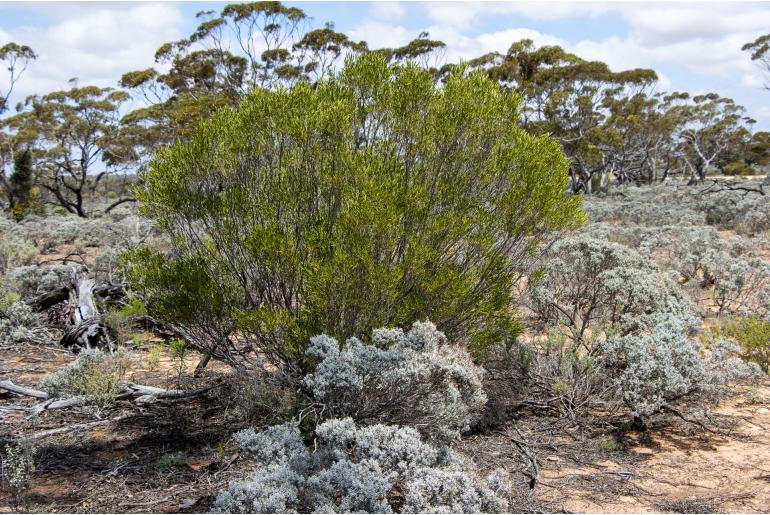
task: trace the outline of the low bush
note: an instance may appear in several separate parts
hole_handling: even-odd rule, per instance
[[[307,353],[317,360],[316,370],[305,377],[304,384],[315,401],[322,404],[329,417],[350,417],[362,423],[384,422],[416,427],[428,438],[445,441],[455,438],[477,420],[486,401],[482,385],[482,369],[474,364],[469,354],[462,348],[448,343],[445,336],[431,322],[416,322],[407,333],[399,329],[379,329],[372,332],[371,342],[366,344],[357,338],[349,338],[341,348],[336,339],[323,335],[312,338]]]
[[[7,344],[38,343],[53,343],[54,338],[43,315],[34,312],[31,307],[21,300],[14,294],[3,293],[0,289],[0,341]]]
[[[446,449],[439,449],[423,442],[415,429],[388,425],[358,426],[349,418],[328,420],[316,427],[313,449],[306,447],[296,421],[275,426],[259,433],[247,429],[237,434],[236,439],[243,450],[259,463],[249,480],[233,484],[217,495],[212,511],[223,513],[275,513],[298,512],[353,513],[471,513],[508,511],[507,496],[511,488],[502,472],[482,479],[466,460]]]
[[[35,245],[28,241],[18,239],[0,232],[0,277],[9,270],[16,267],[30,265],[33,261],[40,251]]]
[[[731,320],[726,323],[723,328],[724,333],[737,342],[740,346],[740,352],[744,359],[758,364],[765,373],[770,373],[770,320],[762,319],[751,317],[742,318],[738,317]]]
[[[77,358],[74,362],[52,374],[45,376],[41,383],[41,387],[53,398],[76,396],[82,396],[89,402],[97,404],[107,404],[114,399],[119,390],[119,385],[126,372],[131,366],[131,358],[124,350],[109,354],[97,349],[85,349],[79,353]]]
[[[268,423],[273,424],[282,423],[294,417],[300,406],[300,400],[294,390],[282,385],[272,384],[261,374],[242,372],[235,382],[229,399],[233,414],[241,420],[252,422]]]
[[[589,403],[602,395],[605,385],[605,373],[593,347],[588,351],[574,343],[568,342],[564,336],[551,331],[542,345],[531,353],[531,361],[526,374],[529,396],[542,400],[543,404],[548,404],[555,407],[561,415],[575,421],[578,414],[588,407]]]
[[[625,335],[653,327],[670,315],[683,317],[694,316],[696,312],[695,306],[670,278],[661,272],[653,262],[622,245],[582,236],[577,236],[557,242],[548,253],[543,269],[532,274],[529,295],[529,306],[541,326],[558,328],[575,342],[582,342],[592,327],[597,326]]]
[[[133,320],[136,317],[142,316],[147,314],[146,308],[140,299],[133,299],[121,307],[109,308],[103,318],[105,324],[116,341],[118,345],[122,346],[128,343],[134,335],[136,325]]]
[[[31,300],[38,296],[52,291],[63,286],[70,286],[73,282],[77,272],[84,270],[82,265],[71,264],[67,265],[53,265],[41,266],[33,265],[14,268],[5,275],[5,286],[7,290],[19,294],[23,300]]]
[[[732,382],[749,380],[758,376],[762,373],[761,367],[755,362],[747,361],[745,356],[742,352],[741,346],[734,341],[723,337],[717,337],[708,339],[708,354],[706,358],[707,372],[706,390],[712,397],[718,398],[729,392],[723,387]],[[707,391],[710,387],[711,392]]]
[[[16,444],[6,446],[4,453],[0,454],[0,477],[4,485],[11,490],[14,495],[17,504],[23,504],[25,495],[31,485],[31,479],[36,467],[36,456],[39,450],[31,440],[21,439]]]
[[[699,389],[706,379],[706,367],[698,348],[693,340],[688,337],[692,327],[678,319],[672,318],[655,327],[651,334],[629,335],[609,338],[601,348],[607,373],[615,388],[615,394],[630,410],[635,417],[646,417],[658,411],[669,403],[694,392]]]
[[[745,364],[739,357],[736,345],[722,339],[712,340],[708,354],[692,337],[697,328],[691,321],[671,317],[653,329],[650,333],[609,338],[601,347],[601,351],[606,375],[612,386],[614,397],[624,403],[635,417],[640,419],[651,415],[685,397],[716,400],[725,393],[725,389],[731,382],[748,379],[756,373],[755,369]]]

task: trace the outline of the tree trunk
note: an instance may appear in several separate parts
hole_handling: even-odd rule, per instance
[[[61,340],[61,344],[77,352],[84,348],[99,348],[112,351],[112,345],[109,339],[107,329],[102,322],[100,314],[95,304],[93,296],[94,280],[89,278],[84,274],[80,274],[75,281],[75,289],[70,292],[70,300],[68,308],[68,320],[69,324]]]

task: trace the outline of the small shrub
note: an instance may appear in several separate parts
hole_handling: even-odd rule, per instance
[[[112,354],[107,354],[97,349],[85,349],[79,353],[75,361],[59,371],[44,377],[41,383],[42,388],[53,398],[75,396],[83,396],[90,402],[103,405],[112,402],[118,392],[120,382],[131,365],[130,356],[124,352],[120,351]]]
[[[18,299],[18,296],[11,294],[4,294],[0,289],[0,341],[10,344],[35,343],[51,343],[54,337],[49,330],[45,319],[42,315],[35,313],[29,305]]]
[[[178,453],[169,453],[163,455],[155,461],[155,465],[157,468],[164,469],[168,469],[177,468],[185,466],[185,461],[182,456]]]
[[[724,325],[723,329],[724,333],[736,341],[740,346],[740,352],[743,358],[758,364],[765,373],[770,373],[770,320],[748,317],[746,318],[734,318]]]
[[[186,358],[188,354],[188,343],[182,339],[172,339],[169,343],[169,347],[173,361],[173,367],[176,377],[177,388],[181,388],[182,382],[182,378],[187,369]]]
[[[148,353],[146,361],[146,367],[148,371],[154,371],[159,365],[161,360],[163,347],[159,345],[151,345],[147,350]]]
[[[0,277],[9,270],[16,267],[30,265],[34,259],[40,252],[36,246],[28,241],[13,238],[6,234],[0,233]]]
[[[672,318],[656,327],[650,334],[619,336],[610,338],[601,346],[609,378],[614,383],[616,396],[629,408],[634,416],[641,418],[653,414],[671,402],[699,390],[705,382],[707,375],[706,366],[695,344],[688,336],[690,329],[686,323],[676,318]]]
[[[35,459],[38,449],[30,440],[20,440],[14,445],[9,445],[5,448],[5,452],[0,461],[0,476],[3,482],[12,491],[15,496],[17,504],[23,504],[24,498],[26,493],[30,487],[32,476],[36,467]]]
[[[68,265],[56,265],[38,266],[34,265],[18,267],[10,270],[5,277],[5,285],[7,289],[20,295],[23,300],[29,301],[42,294],[50,292],[60,287],[71,285],[76,274],[85,269],[80,265],[70,264]]]
[[[613,452],[617,451],[621,448],[621,444],[613,438],[609,438],[611,439],[604,440],[598,444],[599,449],[605,452]]]
[[[759,294],[763,286],[770,281],[770,263],[759,259],[747,259],[731,256],[724,252],[710,252],[704,261],[704,284],[713,286],[713,299],[718,308],[718,315],[724,312],[734,313],[751,312],[756,308],[759,301]]]
[[[621,245],[600,240],[580,236],[557,242],[546,256],[545,269],[532,274],[529,300],[536,319],[542,326],[560,328],[575,342],[582,342],[594,325],[617,330],[624,335],[654,327],[669,315],[683,317],[695,315],[695,307],[682,291],[648,259]]]
[[[232,393],[233,411],[238,418],[248,421],[257,421],[273,423],[282,423],[294,417],[299,407],[299,401],[294,391],[283,386],[266,383],[265,377],[244,373],[235,383]]]
[[[120,346],[124,345],[134,339],[133,333],[136,326],[133,321],[134,317],[142,316],[147,314],[146,308],[141,299],[132,299],[130,302],[118,308],[109,309],[102,319]]]
[[[550,331],[543,347],[532,353],[532,362],[528,370],[527,377],[530,394],[539,399],[546,399],[564,416],[574,420],[579,412],[586,408],[601,390],[605,380],[600,360],[577,345],[567,343],[565,336]]]
[[[445,449],[439,449],[422,442],[416,429],[381,425],[359,427],[349,419],[329,419],[317,427],[312,451],[306,447],[296,422],[290,422],[259,433],[249,429],[238,433],[236,439],[243,450],[259,463],[250,480],[232,484],[218,495],[212,508],[216,512],[241,513],[314,512],[337,513],[448,512],[459,513],[499,512],[508,510],[506,495],[511,488],[501,471],[484,479],[478,475],[469,462]]]
[[[304,384],[316,401],[323,404],[330,417],[353,417],[356,421],[365,423],[384,422],[418,427],[424,435],[434,439],[451,440],[477,420],[486,401],[482,384],[482,369],[475,365],[467,352],[458,346],[448,345],[445,335],[429,322],[416,322],[407,334],[399,329],[379,329],[372,332],[371,344],[366,344],[357,338],[349,338],[341,349],[336,339],[323,335],[312,338],[307,353],[318,361],[315,371],[305,377]]]
[[[733,341],[722,337],[711,337],[708,342],[708,348],[709,352],[706,358],[707,370],[707,383],[706,388],[711,388],[711,395],[717,398],[727,393],[724,387],[730,383],[738,381],[744,381],[755,378],[763,372],[757,363],[745,361],[742,355],[740,346]]]

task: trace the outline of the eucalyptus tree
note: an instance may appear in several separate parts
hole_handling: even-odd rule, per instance
[[[119,136],[119,107],[130,97],[127,93],[109,88],[86,86],[57,91],[41,96],[31,96],[26,101],[26,109],[4,120],[3,124],[14,146],[31,149],[38,183],[51,194],[55,202],[68,211],[86,218],[94,209],[87,204],[102,179],[130,160],[132,156],[124,154],[125,146]]]
[[[766,34],[761,36],[760,36],[753,41],[743,45],[742,50],[749,52],[752,60],[758,63],[768,77],[770,74],[770,34]],[[770,90],[770,83],[765,83],[765,89]]]
[[[739,138],[744,128],[744,109],[729,98],[722,97],[715,93],[691,96],[687,93],[676,92],[665,98],[671,113],[677,120],[675,135],[677,143],[677,157],[681,160],[683,173],[687,175],[691,182],[703,182],[710,168],[715,167],[721,160],[730,155],[736,144],[740,144]]]
[[[6,89],[0,89],[0,117],[9,109],[9,100],[21,76],[26,70],[30,62],[38,57],[31,47],[10,42],[0,46],[0,62],[7,73],[4,81]],[[17,188],[12,183],[12,175],[5,169],[18,158],[13,142],[5,132],[0,129],[0,185],[5,191],[9,207],[13,208],[15,204],[13,191]]]
[[[156,148],[170,144],[177,138],[186,138],[196,126],[219,109],[234,106],[250,91],[256,88],[273,88],[279,86],[290,86],[300,80],[316,81],[329,73],[343,55],[366,50],[366,44],[350,41],[346,35],[335,31],[330,23],[323,28],[304,32],[308,18],[300,8],[285,6],[279,2],[253,2],[226,5],[219,14],[213,11],[198,12],[199,26],[189,37],[162,45],[155,54],[156,63],[169,68],[165,73],[153,68],[128,72],[121,77],[120,85],[134,93],[145,105],[134,110],[123,119],[123,133],[126,139],[132,141],[142,168]]]
[[[37,58],[37,56],[30,46],[22,45],[12,42],[10,42],[0,47],[0,60],[8,73],[6,81],[6,87],[5,91],[0,90],[0,115],[4,113],[8,108],[8,102],[11,95],[16,84],[28,66],[31,61]]]
[[[606,105],[608,99],[621,93],[631,97],[651,86],[658,77],[652,70],[642,69],[613,72],[605,63],[585,60],[557,46],[535,47],[533,40],[526,39],[513,43],[506,54],[492,53],[471,61],[472,66],[481,68],[505,88],[518,90],[523,96],[522,123],[527,130],[536,134],[550,134],[561,143],[570,161],[571,191],[591,192],[593,177],[613,171],[613,157],[602,151],[597,142],[610,136],[600,134],[609,114]]]

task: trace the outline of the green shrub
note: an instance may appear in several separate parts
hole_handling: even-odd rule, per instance
[[[78,358],[66,367],[52,374],[46,375],[41,384],[44,390],[52,397],[82,396],[92,403],[105,405],[113,401],[119,390],[119,385],[126,372],[131,366],[130,356],[123,352],[107,354],[97,349],[85,349],[78,354]]]
[[[232,395],[232,410],[235,416],[241,420],[264,423],[283,423],[295,416],[300,406],[296,393],[290,389],[276,385],[272,385],[265,381],[263,377],[253,374],[243,373],[234,384]]]
[[[133,321],[134,317],[142,316],[147,314],[146,307],[141,299],[134,299],[122,307],[108,310],[104,317],[104,322],[119,345],[124,345],[137,339],[134,334],[135,325]],[[141,345],[141,338],[138,343]]]
[[[622,445],[618,441],[613,438],[609,438],[611,439],[604,440],[598,444],[599,449],[605,452],[614,452],[620,449]]]
[[[367,333],[374,327],[404,326],[414,320],[430,318],[451,339],[481,351],[489,344],[510,339],[518,330],[510,284],[522,259],[553,231],[579,224],[583,218],[579,197],[567,195],[567,162],[556,140],[528,135],[519,126],[520,97],[503,91],[480,73],[456,69],[439,88],[431,74],[414,66],[388,65],[382,55],[372,54],[348,62],[340,73],[314,87],[301,83],[289,90],[254,90],[237,110],[225,109],[200,127],[188,142],[180,142],[159,152],[137,193],[143,212],[154,217],[160,228],[171,236],[173,252],[162,256],[145,248],[126,254],[129,283],[146,296],[149,311],[186,327],[199,347],[232,361],[228,336],[233,333],[276,365],[289,367],[301,361],[308,337],[322,332],[337,337]]]
[[[0,477],[2,481],[15,495],[17,504],[23,504],[25,495],[31,486],[31,479],[36,467],[35,460],[38,450],[34,443],[29,440],[21,439],[16,444],[6,446],[5,451],[0,458]]]
[[[741,347],[741,354],[744,359],[757,363],[765,373],[770,373],[770,320],[759,319],[759,318],[748,317],[746,318],[735,318],[724,325],[723,329],[724,333],[736,341]]]
[[[148,349],[148,355],[146,359],[146,367],[148,371],[153,371],[157,368],[160,363],[162,354],[162,346],[158,345],[151,345]]]

